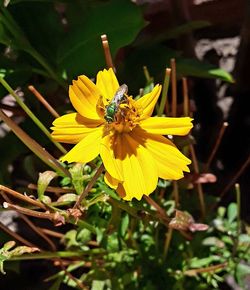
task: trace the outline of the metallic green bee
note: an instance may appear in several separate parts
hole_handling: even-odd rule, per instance
[[[110,123],[114,122],[116,113],[117,113],[119,108],[120,104],[126,102],[126,98],[125,94],[127,93],[128,89],[127,85],[125,84],[124,84],[120,86],[116,92],[113,98],[110,102],[108,106],[106,106],[106,110],[105,115],[104,117],[107,122]]]

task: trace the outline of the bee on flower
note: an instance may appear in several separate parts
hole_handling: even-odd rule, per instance
[[[128,93],[128,87],[124,84],[120,86],[113,69],[100,71],[97,75],[96,84],[83,74],[69,87],[69,97],[76,112],[59,117],[53,122],[52,133],[54,140],[65,143],[76,144],[67,154],[62,157],[60,161],[87,163],[100,155],[106,170],[104,178],[106,183],[118,193],[124,200],[141,199],[143,195],[148,195],[155,190],[159,178],[177,180],[183,177],[183,172],[189,172],[188,165],[192,162],[180,152],[172,142],[162,135],[178,135],[182,136],[188,134],[192,127],[191,118],[187,117],[176,118],[168,117],[151,117],[161,91],[161,85],[156,85],[150,93],[146,94],[136,101]]]

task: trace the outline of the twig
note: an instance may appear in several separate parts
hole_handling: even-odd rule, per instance
[[[39,230],[50,236],[61,239],[62,238],[64,237],[64,234],[58,232],[43,228],[39,227],[37,228],[41,229]]]
[[[65,154],[67,151],[63,148],[61,144],[53,140],[51,135],[47,128],[43,125],[43,124],[34,114],[29,108],[23,101],[15,92],[7,82],[0,76],[0,82],[7,91],[13,96],[16,101],[25,112],[39,128],[47,137],[61,152]]]
[[[43,148],[33,139],[27,134],[0,109],[0,119],[2,119],[19,139],[35,154],[46,164],[52,168],[53,170],[58,171],[63,175],[70,176],[70,174],[67,169],[61,166],[61,164],[50,154]]]
[[[80,207],[82,201],[87,195],[92,188],[99,177],[103,171],[104,170],[104,166],[102,163],[97,170],[95,174],[92,178],[87,185],[84,190],[79,197],[74,206],[73,209],[76,209]]]
[[[56,260],[58,261],[61,268],[64,272],[67,277],[68,275],[68,278],[74,281],[80,289],[86,290],[90,289],[88,288],[84,285],[83,285],[81,281],[75,277],[68,271],[64,265],[62,260],[60,258]]]
[[[38,227],[33,223],[23,214],[19,213],[20,214],[20,218],[22,218],[31,229],[46,241],[49,245],[52,251],[56,251],[57,249],[56,245],[53,242],[50,238],[48,238],[46,234]]]
[[[164,244],[163,257],[165,261],[169,250],[170,244],[172,237],[173,233],[173,229],[171,228],[169,228],[167,232],[165,242]]]
[[[48,219],[52,221],[55,221],[56,219],[56,214],[55,214],[40,212],[32,210],[16,205],[6,202],[4,202],[3,205],[4,208],[7,209],[11,209],[16,210],[16,211],[24,214],[27,215],[43,219]]]
[[[183,114],[185,117],[189,116],[189,98],[188,89],[187,80],[184,76],[182,79],[183,98]]]
[[[178,208],[179,208],[180,204],[179,192],[178,188],[178,184],[176,180],[174,180],[173,183],[173,194],[175,202],[175,207]]]
[[[227,122],[223,122],[223,124],[221,128],[220,129],[218,137],[216,140],[216,141],[215,145],[214,145],[209,157],[204,167],[204,171],[207,172],[209,169],[211,163],[219,147],[223,136],[225,131],[229,124]]]
[[[144,75],[148,84],[149,83],[152,81],[152,77],[151,77],[149,72],[147,66],[143,66],[143,69]]]
[[[11,230],[7,227],[1,222],[0,223],[0,229],[4,231],[11,236],[16,240],[25,245],[29,247],[37,247],[37,246],[31,243],[22,237],[18,234]]]
[[[168,117],[169,113],[168,95],[168,91],[170,80],[171,70],[170,68],[166,68],[165,73],[164,81],[163,85],[162,94],[161,100],[158,112],[158,116],[162,116],[164,109],[166,110],[166,114]]]
[[[176,71],[176,63],[175,59],[171,59],[170,61],[171,71],[171,83],[172,101],[172,107],[171,105],[172,113],[172,117],[176,117],[177,113],[177,88]]]
[[[238,179],[242,174],[248,166],[250,162],[250,154],[247,160],[246,160],[237,172],[236,174],[227,185],[221,193],[220,196],[221,199],[229,189],[235,184]]]
[[[149,204],[154,207],[157,211],[159,215],[160,218],[166,222],[169,223],[170,220],[167,215],[165,210],[156,203],[153,199],[148,196],[145,195],[143,196],[144,198],[147,202]]]
[[[221,264],[210,266],[205,268],[201,268],[191,269],[184,272],[185,275],[191,275],[193,276],[195,274],[202,273],[213,272],[219,269],[223,269],[224,268],[229,264],[226,262]]]
[[[40,228],[35,225],[23,214],[21,213],[19,213],[19,217],[35,232],[45,240],[50,246],[53,251],[55,251],[57,250],[55,245],[52,240],[47,237],[40,229]],[[12,203],[8,196],[7,195],[3,193],[2,195],[4,198],[8,203]]]
[[[46,206],[42,203],[39,201],[33,199],[16,191],[2,185],[0,185],[0,194],[2,190],[3,191],[9,194],[18,199],[22,200],[26,202],[42,209],[46,210]]]
[[[108,35],[104,34],[102,35],[101,36],[102,44],[104,52],[107,68],[113,68],[114,72],[115,71],[115,67],[114,67],[111,54],[109,44],[107,37],[107,36]]]
[[[53,116],[56,118],[60,117],[60,116],[57,112],[47,101],[41,94],[41,93],[37,91],[35,87],[33,85],[29,85],[28,88],[34,95],[44,106],[51,114]]]
[[[202,220],[205,218],[206,212],[204,197],[204,195],[201,183],[197,183],[196,186],[198,193],[199,200],[200,204]],[[194,171],[197,174],[199,174],[199,169],[197,160],[194,148],[192,144],[190,145],[189,146],[191,155],[192,159],[192,160]]]
[[[62,188],[58,187],[48,186],[45,191],[45,192],[49,192],[57,194],[64,193],[68,193],[75,192],[75,189],[73,188]],[[37,190],[38,186],[35,184],[28,184],[28,188],[33,190]]]

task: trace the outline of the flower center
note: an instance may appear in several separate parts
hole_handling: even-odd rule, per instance
[[[118,105],[114,118],[114,119],[111,123],[107,122],[106,126],[120,133],[125,132],[129,132],[133,130],[135,126],[139,123],[139,112],[135,105],[135,101],[130,97],[124,97],[126,98],[124,102]]]

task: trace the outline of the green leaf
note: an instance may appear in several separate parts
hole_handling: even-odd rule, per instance
[[[237,216],[237,205],[236,203],[232,203],[228,206],[227,217],[228,215],[228,220],[229,224],[236,220]]]
[[[244,281],[245,277],[248,275],[250,275],[250,266],[245,264],[239,263],[236,268],[236,277],[237,281],[241,287],[242,286],[245,284]]]
[[[126,215],[122,218],[120,228],[120,233],[123,238],[125,235],[126,235],[129,224],[129,216],[128,214],[124,214]]]
[[[74,77],[83,73],[93,76],[97,71],[105,66],[104,54],[100,38],[102,34],[107,34],[112,55],[114,57],[118,50],[120,48],[131,43],[144,25],[144,21],[139,7],[129,1],[125,0],[116,1],[112,0],[111,1],[93,2],[81,1],[68,3],[66,14],[69,29],[67,35],[61,45],[58,52],[58,62],[61,67],[66,69],[69,80]]]
[[[83,183],[84,179],[85,179],[83,174],[84,168],[85,165],[81,163],[76,163],[73,167],[69,169],[72,179],[72,183],[75,189],[77,194],[79,195],[83,192],[84,188],[84,184]]]
[[[38,184],[37,191],[38,195],[38,199],[42,201],[43,201],[44,197],[44,193],[50,183],[54,178],[58,176],[54,171],[46,171],[42,173],[39,173]]]
[[[105,286],[106,282],[105,284],[105,281],[95,280],[92,282],[91,290],[103,290]]]
[[[188,59],[180,58],[182,59],[177,59],[177,71],[178,75],[191,76],[206,78],[217,78],[227,82],[233,83],[234,81],[232,75],[225,71],[225,70],[215,67],[215,66],[208,63],[202,62],[198,60],[194,59]]]
[[[181,35],[192,31],[198,29],[207,27],[211,25],[209,22],[205,21],[190,21],[190,22],[180,25],[172,29],[167,31],[167,33],[164,38],[167,39],[177,38]]]

